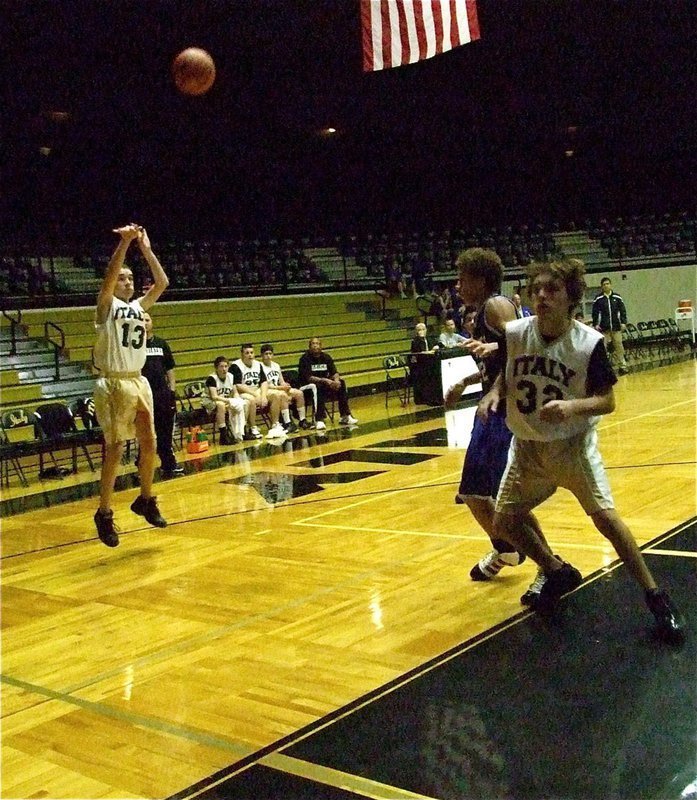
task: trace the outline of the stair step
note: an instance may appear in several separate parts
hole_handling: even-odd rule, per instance
[[[54,366],[47,367],[28,370],[18,370],[18,374],[20,383],[33,382],[42,382],[53,381],[55,370]],[[60,375],[61,379],[70,378],[74,377],[79,378],[85,376],[84,369],[78,364],[60,364]]]
[[[53,353],[43,351],[31,354],[25,354],[13,356],[5,355],[2,356],[4,368],[9,368],[19,370],[53,364],[54,360]]]
[[[42,385],[42,394],[44,398],[91,396],[93,393],[95,380],[94,376],[85,376],[82,380],[59,381],[48,384]]]

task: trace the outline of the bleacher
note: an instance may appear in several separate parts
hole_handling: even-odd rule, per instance
[[[386,355],[408,351],[416,311],[413,301],[395,300],[383,305],[383,300],[372,291],[314,296],[290,296],[207,301],[159,302],[151,310],[155,332],[169,342],[177,362],[176,374],[179,388],[191,381],[201,380],[211,373],[215,356],[226,355],[231,361],[238,358],[241,344],[252,341],[258,353],[262,343],[272,342],[276,359],[284,369],[295,369],[310,337],[320,335],[325,348],[335,360],[352,395],[369,393],[385,382],[383,360]],[[70,405],[92,396],[95,377],[91,362],[94,339],[94,307],[70,308],[25,310],[21,316],[15,354],[11,354],[10,321],[3,315],[0,327],[2,362],[0,373],[0,415],[12,411],[16,419],[30,418],[37,408],[54,399]],[[12,441],[33,439],[34,431],[30,424],[4,431]],[[64,343],[57,360],[55,350],[43,340],[47,330]]]

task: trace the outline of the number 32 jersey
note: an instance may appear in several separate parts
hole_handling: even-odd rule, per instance
[[[102,373],[127,373],[140,372],[146,360],[146,333],[143,318],[144,312],[138,300],[128,303],[114,297],[107,320],[103,323],[95,323],[97,338],[94,350],[94,364]]]
[[[562,422],[546,422],[540,419],[540,409],[549,401],[585,398],[605,391],[617,381],[607,356],[602,334],[574,319],[566,333],[554,340],[548,341],[540,334],[536,317],[529,317],[509,322],[506,326],[506,347],[507,355],[506,370],[507,424],[517,438],[527,440],[554,440],[568,438],[597,424],[598,417],[574,416]]]

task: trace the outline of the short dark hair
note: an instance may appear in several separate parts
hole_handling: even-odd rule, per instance
[[[216,358],[214,362],[214,366],[217,370],[217,368],[221,363],[225,362],[229,363],[229,361],[227,357],[221,355]]]
[[[248,348],[250,348],[254,349],[254,345],[251,343],[243,343],[240,348],[240,352]]]
[[[606,276],[607,277],[603,277],[600,282],[601,285],[607,282],[610,283],[611,283],[611,279],[610,278]]]
[[[456,261],[456,266],[459,272],[463,272],[475,278],[482,278],[488,291],[492,292],[500,290],[503,276],[503,265],[500,257],[494,250],[483,248],[469,248],[460,253]]]
[[[274,352],[274,348],[273,347],[270,343],[266,343],[261,346],[260,351],[262,355],[267,352]]]

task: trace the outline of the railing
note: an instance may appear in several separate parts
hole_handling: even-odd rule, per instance
[[[18,309],[15,313],[17,314],[17,318],[15,319],[9,315],[7,311],[3,310],[2,313],[5,318],[9,320],[10,324],[11,341],[10,346],[10,355],[13,356],[17,354],[17,330],[21,325],[22,311]]]
[[[44,324],[44,340],[54,348],[54,379],[57,381],[60,377],[60,354],[65,350],[65,335],[63,330],[59,326],[47,320]],[[49,332],[49,328],[51,328],[58,332],[60,336],[60,344],[52,339]]]

